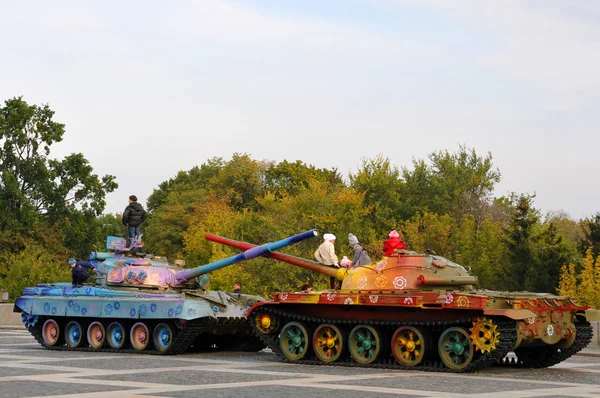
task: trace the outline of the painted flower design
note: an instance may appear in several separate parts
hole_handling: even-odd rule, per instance
[[[388,261],[384,260],[376,264],[375,269],[379,270],[379,271],[383,270],[386,266]]]
[[[56,315],[57,311],[57,308],[56,307],[52,307],[51,312],[52,315]]]
[[[412,297],[406,297],[404,300],[404,304],[408,305],[412,305],[413,303],[414,302]]]
[[[344,304],[348,305],[352,305],[353,304],[353,300],[350,298],[346,298],[344,302]]]
[[[552,326],[551,324],[547,326],[547,332],[548,336],[553,336],[554,334],[554,329],[553,324]]]
[[[171,317],[174,315],[174,311],[173,308],[170,308],[168,311],[168,316]]]
[[[364,275],[360,277],[357,283],[358,288],[361,289],[365,287],[367,283],[367,277]]]
[[[115,303],[114,301],[114,306],[115,310],[119,310],[120,308],[120,302],[116,301]]]
[[[182,313],[183,307],[180,303],[179,306],[178,304],[175,310],[175,314],[178,315]]]
[[[69,300],[68,303],[68,307],[71,308],[73,307],[74,303],[74,301],[73,300]]]
[[[110,315],[111,314],[113,310],[113,306],[110,304],[106,304],[105,309],[104,307],[104,312],[106,315]]]
[[[84,308],[81,308],[81,313],[84,317],[86,315],[88,311],[86,307],[82,307]]]
[[[464,296],[460,296],[457,300],[457,306],[461,307],[465,307],[469,306],[470,302],[468,297]]]
[[[89,312],[93,314],[95,314],[97,310],[96,306],[97,305],[92,303],[92,304],[89,305]]]
[[[454,298],[452,293],[448,292],[447,294],[446,292],[446,304],[449,304],[453,302],[454,300]]]
[[[405,288],[407,284],[407,283],[406,279],[402,276],[399,276],[394,279],[393,284],[395,288],[400,290]]]
[[[152,303],[150,306],[151,313],[152,312],[154,313],[156,311],[157,307],[156,303]]]
[[[136,316],[136,312],[135,308],[131,308],[129,314],[131,318],[132,316],[132,318]]]
[[[143,316],[147,313],[147,306],[143,304],[142,304],[139,309],[139,313],[142,317]]]
[[[535,319],[535,317],[531,317],[527,319],[527,322],[530,324],[534,324],[535,322],[536,317]]]
[[[288,298],[288,293],[282,293],[280,294],[280,298],[283,302],[284,301]]]
[[[369,295],[369,299],[371,303],[377,303],[378,299],[378,296],[376,295]]]
[[[50,302],[45,302],[43,306],[44,313],[45,312],[49,312],[51,308],[50,304],[48,303]]]
[[[328,301],[332,301],[336,298],[336,294],[334,293],[328,293],[327,295],[327,299]]]
[[[384,288],[385,287],[387,283],[387,279],[385,276],[381,275],[382,276],[377,277],[375,281],[375,283],[376,287],[380,288]]]

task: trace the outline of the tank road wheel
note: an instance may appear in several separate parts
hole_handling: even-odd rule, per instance
[[[154,329],[152,337],[154,346],[158,352],[165,352],[170,348],[173,341],[174,335],[173,329],[166,323],[159,323]]]
[[[100,322],[96,321],[91,323],[87,330],[87,340],[89,344],[92,349],[100,349],[104,344],[106,336],[104,325]]]
[[[60,330],[58,323],[53,319],[49,319],[42,325],[42,335],[44,343],[48,346],[52,346],[59,345],[60,337],[61,337]]]
[[[459,327],[451,327],[444,331],[440,337],[438,345],[438,352],[443,363],[449,368],[453,370],[460,370],[465,368],[473,361],[474,353],[474,346],[471,345],[468,332],[464,329]]]
[[[469,329],[471,333],[469,337],[476,350],[480,350],[483,353],[487,352],[489,353],[496,348],[496,344],[498,343],[500,334],[497,330],[497,325],[493,324],[491,319],[488,320],[484,317],[483,319],[478,319],[473,322],[473,327]]]
[[[65,338],[67,346],[73,348],[79,347],[84,339],[83,336],[83,329],[81,325],[78,321],[70,321],[65,328]]]
[[[107,331],[107,335],[106,339],[109,346],[114,349],[119,349],[123,347],[125,340],[125,330],[121,323],[117,322],[113,322],[108,326]]]
[[[308,351],[309,337],[306,326],[301,323],[293,321],[286,324],[283,327],[280,334],[280,347],[284,356],[288,359],[294,361],[303,359]]]
[[[364,364],[370,364],[376,361],[381,351],[381,340],[378,331],[373,327],[365,325],[358,325],[352,329],[349,335],[348,342],[351,356],[359,363]]]
[[[262,334],[269,334],[275,331],[279,328],[279,323],[280,325],[279,319],[276,315],[260,313],[255,316],[255,321],[256,329]]]
[[[132,347],[136,350],[141,351],[145,349],[148,345],[150,338],[150,333],[148,327],[142,322],[138,322],[133,325],[130,332],[130,342]]]
[[[330,324],[323,324],[317,327],[313,335],[313,349],[318,358],[323,362],[333,362],[339,359],[342,353],[344,344],[343,334],[339,328]]]
[[[430,349],[425,341],[423,334],[417,328],[410,326],[402,326],[397,329],[392,338],[392,351],[393,355],[399,364],[406,366],[415,366],[421,363],[425,355]]]

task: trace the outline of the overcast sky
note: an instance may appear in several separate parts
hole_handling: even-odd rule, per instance
[[[122,212],[132,192],[144,203],[157,184],[214,156],[230,159],[233,152],[247,152],[256,160],[301,160],[322,168],[336,167],[344,174],[356,171],[362,160],[382,154],[400,168],[437,150],[457,151],[460,144],[475,148],[480,156],[490,152],[503,177],[495,193],[537,193],[534,205],[544,211],[563,210],[576,220],[600,211],[600,134],[600,2],[569,0],[404,0],[188,1],[0,1],[0,101],[20,95],[30,104],[48,103],[56,112],[55,119],[67,125],[64,140],[52,150],[55,157],[82,151],[98,174],[114,174],[121,188],[107,196],[107,212]]]

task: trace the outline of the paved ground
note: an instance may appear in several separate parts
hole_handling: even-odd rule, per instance
[[[476,374],[451,374],[294,365],[279,362],[275,355],[265,351],[257,353],[206,353],[169,357],[100,353],[59,352],[44,350],[22,329],[0,329],[0,397],[157,397],[314,397],[372,398],[386,396],[417,397],[581,397],[600,398],[600,357],[579,355],[550,369],[534,370],[520,370],[500,367],[487,369]]]

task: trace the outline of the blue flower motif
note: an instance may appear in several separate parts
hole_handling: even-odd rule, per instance
[[[213,312],[215,313],[219,312],[219,308],[218,307],[213,305],[212,308]]]
[[[81,309],[80,305],[79,304],[75,304],[73,308],[73,309],[75,313],[79,313]]]
[[[147,309],[146,305],[144,305],[142,304],[139,309],[139,313],[142,317],[143,316],[147,313]]]
[[[136,313],[136,310],[133,308],[131,308],[130,313],[130,317],[133,317],[131,318],[135,317]]]
[[[69,300],[68,303],[68,307],[71,308],[73,307],[74,303],[74,301],[73,300]]]
[[[158,306],[154,303],[152,303],[150,307],[151,312],[155,313],[154,312],[156,311],[157,307]]]
[[[92,295],[93,289],[91,287],[87,287],[89,288],[86,288],[85,293],[87,295]]]
[[[171,317],[173,316],[174,312],[174,311],[171,307],[168,311],[168,316]]]
[[[87,313],[87,308],[85,307],[84,306],[81,310],[82,315],[85,316]]]
[[[120,308],[120,302],[116,301],[115,300],[114,305],[115,310],[119,310]]]
[[[183,308],[181,304],[177,305],[175,312],[177,316],[178,315],[181,314]]]
[[[104,311],[106,315],[110,315],[112,313],[113,309],[112,305],[110,304],[106,304]]]
[[[51,312],[52,315],[56,315],[57,311],[57,308],[56,307],[52,307]]]
[[[45,312],[49,312],[51,308],[50,304],[48,303],[50,302],[45,302],[43,306],[44,313]]]
[[[189,308],[187,311],[187,315],[190,316],[190,317],[195,315],[196,313],[196,312],[193,308]]]

